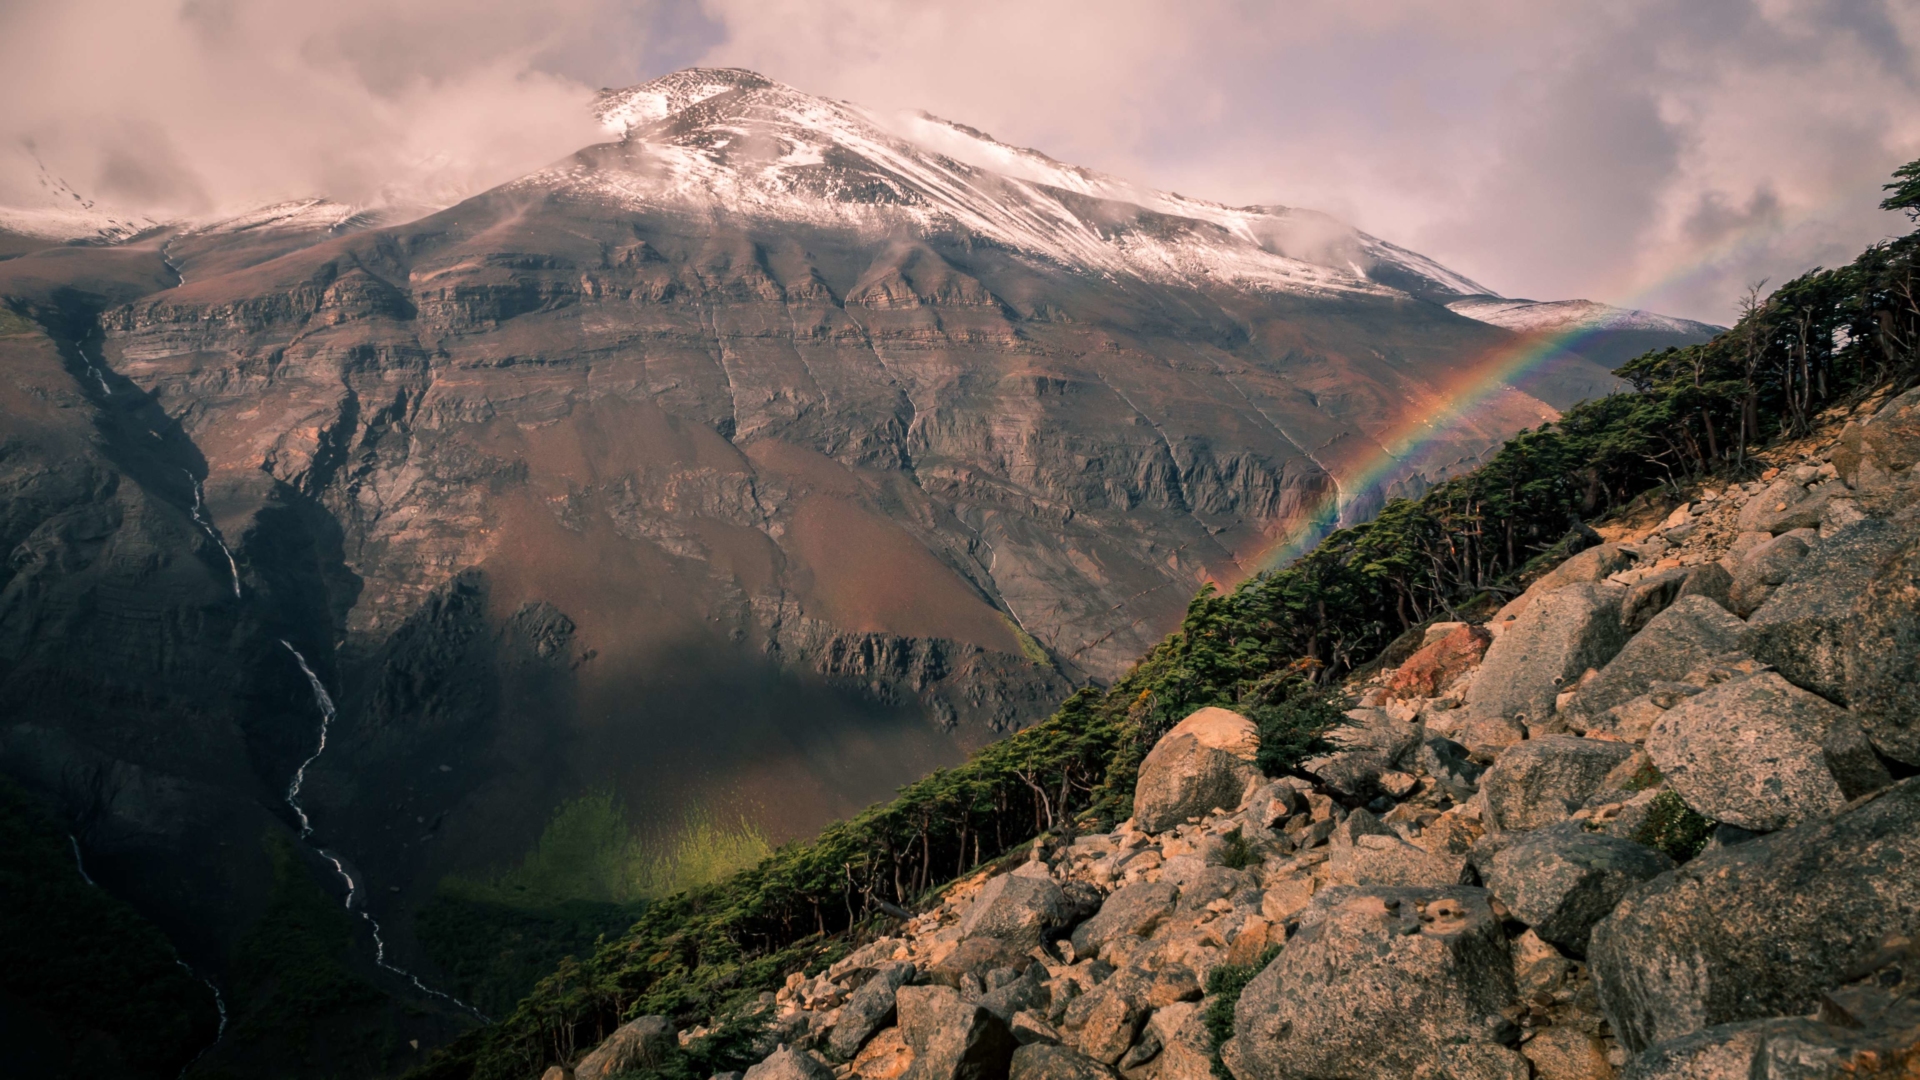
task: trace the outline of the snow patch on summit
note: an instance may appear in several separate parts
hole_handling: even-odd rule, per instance
[[[1555,333],[1576,330],[1607,331],[1647,331],[1710,337],[1725,328],[1636,309],[1621,308],[1585,299],[1545,302],[1489,296],[1471,296],[1446,304],[1456,314],[1523,333]]]

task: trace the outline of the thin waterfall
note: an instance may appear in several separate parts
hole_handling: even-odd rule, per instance
[[[181,469],[190,482],[192,498],[190,513],[194,521],[217,546],[229,564],[233,594],[238,600],[242,595],[240,578],[234,556],[205,512],[203,485],[189,470]]]
[[[215,1039],[200,1051],[184,1065],[179,1075],[183,1078],[189,1069],[209,1052],[223,1039],[229,1020],[227,1006],[220,990],[208,977],[202,975],[177,955],[174,962],[191,976],[207,987],[213,996],[218,1018],[218,1024]],[[98,884],[87,872],[77,838],[72,834],[68,835],[78,873],[82,880],[91,887],[99,888]]]
[[[336,716],[335,704],[322,682],[300,652],[283,638],[281,643],[293,657],[308,681],[322,718],[317,747],[298,767],[288,788],[286,800],[299,819],[301,839],[308,839],[313,831],[309,817],[299,803],[298,797],[305,780],[305,771],[326,749],[329,729]],[[447,1001],[485,1021],[491,1020],[474,1007],[452,995],[433,989],[411,972],[388,961],[382,927],[363,904],[356,912],[368,925],[376,947],[376,964],[383,969],[406,979],[422,993]],[[313,844],[313,850],[330,863],[347,889],[344,905],[349,912],[355,912],[355,901],[359,898],[360,887],[340,855]]]

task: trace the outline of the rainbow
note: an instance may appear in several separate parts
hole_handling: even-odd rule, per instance
[[[1372,437],[1377,449],[1360,464],[1336,477],[1336,491],[1321,498],[1241,565],[1259,572],[1277,569],[1304,555],[1338,526],[1346,498],[1373,490],[1391,476],[1417,469],[1421,458],[1491,398],[1511,388],[1519,378],[1607,330],[1603,325],[1589,324],[1521,334],[1466,365],[1440,388],[1435,405]],[[1830,228],[1830,211],[1858,200],[1841,195],[1798,215],[1790,225],[1784,218],[1736,232],[1700,250],[1669,273],[1634,290],[1615,306],[1627,309],[1650,307],[1655,297],[1706,276],[1761,263],[1772,243],[1787,232],[1808,228]]]

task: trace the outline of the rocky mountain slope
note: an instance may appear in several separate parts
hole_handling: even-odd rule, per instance
[[[1790,448],[1754,483],[1702,490],[1670,512],[1609,527],[1606,540],[1550,570],[1485,623],[1435,623],[1414,653],[1349,688],[1357,699],[1333,751],[1274,781],[1258,772],[1256,725],[1224,708],[1201,709],[1164,736],[1141,765],[1131,818],[1108,834],[1043,836],[1026,857],[968,876],[812,977],[798,972],[759,1005],[764,1042],[746,1080],[1013,1078],[1017,1080],[1397,1080],[1408,1077],[1504,1080],[1724,1080],[1911,1076],[1920,1054],[1913,932],[1920,923],[1920,717],[1908,695],[1920,625],[1913,566],[1920,555],[1920,390],[1863,413],[1827,444]],[[711,1033],[640,1016],[544,1080],[592,1080],[655,1068]]]
[[[195,964],[218,973],[274,905],[288,862],[263,836],[304,841],[300,865],[353,906],[358,978],[429,1007],[392,1012],[391,1065],[467,1021],[391,966],[425,966],[407,918],[449,873],[490,873],[532,849],[555,806],[585,791],[613,789],[655,837],[673,833],[689,806],[751,818],[779,839],[802,835],[1049,711],[1076,683],[1109,678],[1177,622],[1198,585],[1242,579],[1331,500],[1353,517],[1476,459],[1508,434],[1552,416],[1561,396],[1501,384],[1461,423],[1410,444],[1402,437],[1522,336],[1443,306],[1482,287],[1420,256],[1302,210],[1228,207],[1135,188],[932,118],[883,117],[736,71],[691,71],[603,98],[611,142],[426,217],[307,200],[212,223],[60,244],[17,233],[1,238],[0,453],[0,767],[61,808],[100,880],[160,924]],[[1589,371],[1569,354],[1544,370]]]

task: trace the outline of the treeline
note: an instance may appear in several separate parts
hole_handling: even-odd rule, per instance
[[[1580,524],[1654,486],[1717,471],[1739,473],[1754,446],[1807,431],[1819,411],[1889,383],[1904,385],[1920,377],[1914,280],[1919,233],[1872,247],[1846,268],[1811,271],[1761,299],[1755,290],[1735,327],[1704,344],[1642,356],[1620,370],[1634,391],[1579,405],[1555,423],[1514,437],[1490,462],[1411,501],[1394,501],[1371,523],[1337,531],[1296,563],[1223,594],[1207,591],[1194,600],[1182,625],[1109,690],[1076,693],[1054,716],[902,791],[899,798],[825,830],[815,842],[786,846],[751,870],[655,904],[625,935],[549,976],[504,1020],[459,1042],[424,1071],[428,1076],[520,1080],[577,1053],[635,1014],[660,1013],[691,1022],[721,1015],[795,969],[825,962],[833,936],[860,921],[904,908],[928,890],[1049,830],[1069,830],[1077,816],[1109,820],[1127,815],[1137,764],[1161,733],[1193,709],[1214,704],[1235,707],[1261,724],[1264,767],[1273,774],[1297,765],[1340,714],[1327,690],[1407,631],[1498,587],[1529,563],[1563,549]],[[1920,161],[1897,172],[1886,207],[1920,215]]]

